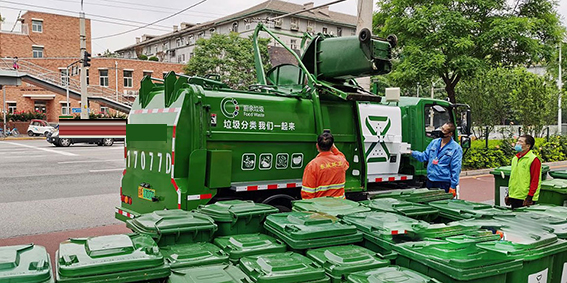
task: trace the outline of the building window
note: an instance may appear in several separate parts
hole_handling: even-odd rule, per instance
[[[338,37],[342,36],[342,28],[341,27],[337,27],[337,36],[340,36]]]
[[[8,105],[8,113],[13,114],[17,111],[17,103],[7,103]]]
[[[61,103],[61,114],[64,115],[69,115],[69,113],[67,113],[67,103]]]
[[[43,31],[43,21],[41,20],[32,20],[32,31],[35,32],[42,33]]]
[[[299,19],[297,18],[291,18],[290,21],[290,29],[293,30],[297,31],[299,28]]]
[[[129,71],[125,70],[123,71],[124,83],[124,87],[128,88],[132,88],[133,86],[133,71]]]
[[[251,24],[248,22],[246,22],[245,25],[245,30],[247,31],[251,29]]]
[[[42,47],[37,46],[33,46],[32,48],[33,58],[43,58],[44,48]]]
[[[274,25],[275,28],[281,28],[283,24],[283,19],[281,18],[279,18],[275,20]]]
[[[62,69],[60,69],[61,85],[66,86],[68,83],[69,85],[69,80],[68,69],[64,68]]]
[[[193,35],[190,35],[188,38],[188,43],[191,45],[195,43],[195,40]]]
[[[211,35],[215,33],[216,31],[216,29],[215,28],[211,28],[210,30],[209,28],[209,31]]]
[[[100,70],[99,71],[99,85],[101,86],[108,87],[109,83],[108,70],[104,69]]]
[[[181,38],[177,38],[176,41],[176,45],[177,47],[181,47],[182,45],[182,39]]]
[[[238,27],[239,23],[238,22],[234,22],[232,25],[232,31],[234,32],[238,32]]]
[[[307,23],[307,32],[314,32],[315,26],[315,25],[314,21],[310,20],[308,20]]]
[[[325,34],[329,33],[328,32],[328,31],[327,27],[323,27],[322,29],[322,33]]]
[[[297,44],[297,40],[295,39],[291,39],[290,42],[290,48],[294,50],[297,50],[298,49]]]
[[[48,104],[44,101],[37,101],[37,99],[34,103],[34,110],[37,112],[46,113],[46,104]]]
[[[190,59],[194,57],[194,53],[192,51],[189,55],[189,59]]]
[[[197,36],[198,39],[203,38],[204,38],[204,32],[199,32]]]
[[[109,113],[108,110],[110,108],[103,106],[100,107],[100,112],[104,114],[108,114]]]
[[[151,78],[153,72],[151,71],[144,71],[143,73],[143,77],[146,77],[147,76]]]

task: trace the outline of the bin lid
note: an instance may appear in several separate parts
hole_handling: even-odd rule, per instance
[[[300,254],[292,252],[286,252],[284,253],[276,253],[260,255],[250,256],[242,258],[239,265],[242,270],[256,282],[261,283],[268,282],[289,283],[315,281],[327,278],[324,269],[308,258]]]
[[[266,215],[279,212],[279,210],[272,206],[251,201],[239,200],[229,200],[227,201],[221,201],[200,207],[199,212],[207,215],[219,222],[233,222],[243,217],[250,216],[258,216],[263,219]]]
[[[28,244],[26,245],[20,245],[0,247],[0,282],[5,283],[41,283],[46,282],[52,278],[49,255],[44,247],[32,244]]]
[[[535,231],[543,231],[557,235],[561,239],[567,239],[567,220],[564,218],[559,218],[545,214],[535,213],[521,212],[517,212],[514,217],[496,217],[495,219],[503,222],[504,223],[510,223],[515,226],[520,227],[530,228]]]
[[[505,177],[509,177],[511,173],[511,166],[503,166],[501,167],[495,168],[489,173],[497,176],[502,176],[503,173]],[[545,174],[550,171],[550,169],[548,165],[542,165],[542,174]]]
[[[322,198],[317,198],[293,201],[292,200],[293,211],[302,211],[319,212],[324,213],[335,216],[344,215],[360,212],[370,211],[371,209],[358,202],[353,201],[345,199],[336,198],[330,197],[320,197]]]
[[[211,243],[192,243],[190,244],[177,244],[164,247],[161,248],[161,253],[165,258],[167,263],[172,268],[196,266],[216,264],[228,263],[229,259],[228,255],[218,247]]]
[[[439,213],[439,210],[430,206],[426,205],[393,198],[383,198],[379,199],[374,199],[361,202],[365,204],[373,210],[388,212],[397,213],[410,217],[420,215],[431,214],[435,214]]]
[[[383,267],[367,271],[362,271],[350,274],[348,277],[348,282],[355,283],[442,283],[436,279],[430,277],[410,269],[398,266],[390,266],[388,267]]]
[[[520,269],[522,268],[522,261],[513,259],[504,254],[477,247],[477,246],[484,243],[475,244],[465,243],[453,243],[442,240],[428,241],[407,242],[396,245],[394,248],[400,255],[415,261],[417,261],[452,278],[465,281],[488,277]]]
[[[253,234],[245,234],[228,236],[218,237],[213,242],[229,255],[231,259],[238,259],[250,255],[280,252],[284,252],[287,250],[287,246],[279,240],[267,235],[259,233]]]
[[[344,216],[343,220],[347,223],[354,225],[362,232],[377,237],[406,234],[421,226],[428,226],[429,224],[423,221],[417,220],[401,215],[393,213],[373,211],[371,212],[358,213]]]
[[[404,199],[408,197],[419,196],[428,196],[432,195],[445,194],[445,191],[440,189],[417,188],[413,188],[411,189],[403,189],[393,190],[385,192],[380,192],[372,195],[371,197],[372,199],[381,198],[387,198]]]
[[[428,204],[438,209],[439,209],[441,213],[452,215],[458,218],[464,219],[465,218],[491,218],[495,216],[512,216],[514,215],[512,211],[508,209],[499,207],[495,207],[487,204],[456,199],[454,200],[447,200],[435,201]]]
[[[538,205],[534,205],[527,207],[522,207],[515,210],[517,212],[525,212],[543,214],[559,218],[566,219],[567,221],[567,207],[562,206],[558,206],[550,204],[536,204]]]
[[[296,240],[307,239],[325,238],[337,236],[352,235],[357,233],[356,227],[351,225],[341,223],[336,217],[323,213],[301,212],[289,212],[283,213],[272,214],[266,217],[265,226],[266,227],[270,226],[271,228]]]
[[[557,179],[543,180],[541,182],[541,190],[544,191],[552,191],[563,194],[567,194],[567,179],[563,179],[555,178]]]
[[[253,281],[237,267],[229,264],[225,264],[221,265],[211,265],[195,267],[177,268],[173,269],[168,281],[168,283],[231,283],[235,282],[244,283],[252,283]]]
[[[328,275],[334,278],[346,278],[346,275],[354,272],[381,267],[389,265],[389,260],[379,259],[375,252],[359,246],[351,245],[344,245],[308,250],[306,253],[307,257],[314,261],[324,268]]]
[[[135,232],[142,234],[147,234],[151,235],[157,239],[160,235],[177,234],[185,232],[202,231],[210,230],[215,231],[217,230],[217,226],[212,218],[204,214],[200,213],[181,210],[161,210],[150,213],[144,214],[127,221],[127,226]]]
[[[502,239],[501,235],[489,230],[480,230],[471,232],[461,235],[451,236],[443,239],[448,242],[460,244],[473,243],[477,243],[491,241],[497,241]]]
[[[416,225],[412,228],[412,232],[419,238],[423,239],[428,238],[443,238],[457,235],[470,234],[477,232],[481,227],[477,225],[462,225],[459,223],[452,223],[448,224],[440,223],[436,223],[434,224],[420,225]]]
[[[84,238],[70,239],[60,243],[57,255],[58,274],[65,277],[77,277],[122,272],[126,273],[130,271],[154,268],[164,266],[164,259],[155,241],[149,235],[129,234],[121,234]]]
[[[551,170],[550,172],[549,170],[549,175],[554,178],[565,179],[567,179],[567,170]]]
[[[541,231],[530,231],[525,227],[518,226],[514,227],[504,227],[500,229],[504,232],[504,238],[500,241],[486,242],[475,244],[480,248],[504,254],[513,258],[528,260],[538,259],[558,253],[567,251],[567,241],[557,239],[557,236],[552,234]]]

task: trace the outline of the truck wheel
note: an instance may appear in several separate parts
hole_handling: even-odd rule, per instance
[[[70,146],[71,142],[71,140],[67,138],[61,138],[59,141],[59,145],[65,147],[66,147]]]
[[[292,205],[292,201],[296,199],[295,198],[289,195],[285,194],[277,194],[269,197],[263,200],[261,203],[270,205],[277,208],[282,212],[287,212],[291,211]]]
[[[27,132],[28,136],[32,137],[33,136],[34,136],[33,130],[32,132],[31,130]]]
[[[112,146],[114,142],[115,141],[111,138],[104,138],[102,142],[104,146]]]

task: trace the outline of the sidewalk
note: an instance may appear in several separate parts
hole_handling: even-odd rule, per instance
[[[17,137],[8,136],[10,137],[0,137],[0,141],[21,140],[44,140],[47,138],[43,136],[32,137],[25,135],[21,135]]]
[[[463,171],[461,172],[460,177],[468,176],[489,175],[490,173],[494,168],[490,168],[488,169],[469,170]],[[560,167],[567,167],[567,161],[558,161],[556,162],[551,162],[543,163],[543,165],[547,165],[552,169]]]

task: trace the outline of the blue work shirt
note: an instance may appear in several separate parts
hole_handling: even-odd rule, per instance
[[[424,152],[412,151],[411,155],[419,161],[422,162],[428,161],[427,170],[427,176],[429,180],[439,182],[451,182],[451,188],[455,188],[459,183],[459,176],[461,172],[462,158],[462,147],[455,141],[453,139],[440,150],[441,140],[443,139],[439,138],[432,141],[428,146]],[[433,164],[435,159],[437,159],[437,164]]]

